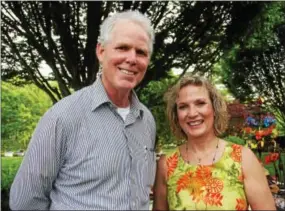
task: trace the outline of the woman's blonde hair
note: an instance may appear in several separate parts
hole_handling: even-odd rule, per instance
[[[228,117],[227,106],[226,102],[216,88],[209,81],[204,78],[197,76],[193,76],[186,74],[173,86],[165,93],[164,98],[166,105],[166,111],[167,115],[170,125],[172,131],[177,138],[182,139],[187,139],[187,136],[180,126],[178,121],[177,110],[176,100],[179,92],[183,87],[190,85],[198,86],[206,88],[209,94],[210,99],[212,103],[214,112],[214,130],[216,135],[218,136],[225,132],[227,128],[228,124]]]

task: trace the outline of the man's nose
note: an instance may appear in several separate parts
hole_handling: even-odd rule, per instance
[[[127,55],[126,61],[132,65],[136,64],[137,60],[137,58],[136,51],[132,49],[130,50],[129,51]]]

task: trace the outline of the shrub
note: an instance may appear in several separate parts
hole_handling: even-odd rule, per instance
[[[245,145],[246,141],[245,143],[245,140],[241,139],[240,137],[234,136],[228,136],[224,138],[225,140],[233,143],[241,145]]]
[[[1,190],[9,190],[12,183],[19,167],[21,163],[22,159],[22,157],[8,157],[6,158],[2,157],[2,164],[1,181]]]
[[[10,210],[9,207],[9,193],[11,185],[17,172],[22,160],[22,157],[3,157],[1,158],[2,162],[1,181],[1,206],[2,210]]]

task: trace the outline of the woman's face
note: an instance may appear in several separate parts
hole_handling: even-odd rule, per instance
[[[188,85],[180,89],[178,96],[176,100],[178,121],[181,127],[186,134],[188,138],[197,138],[210,135],[214,135],[214,112],[212,103],[208,92],[206,88],[202,86]]]

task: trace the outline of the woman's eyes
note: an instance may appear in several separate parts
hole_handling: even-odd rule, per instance
[[[205,102],[198,102],[195,104],[202,106],[200,105],[205,105],[207,103]]]
[[[206,102],[198,102],[194,104],[195,106],[200,107],[206,104]],[[183,110],[181,109],[185,109],[189,106],[187,105],[180,105],[179,104],[178,109]]]
[[[179,107],[177,108],[181,110],[186,108],[188,106],[184,105],[179,105],[181,106],[177,106]]]

